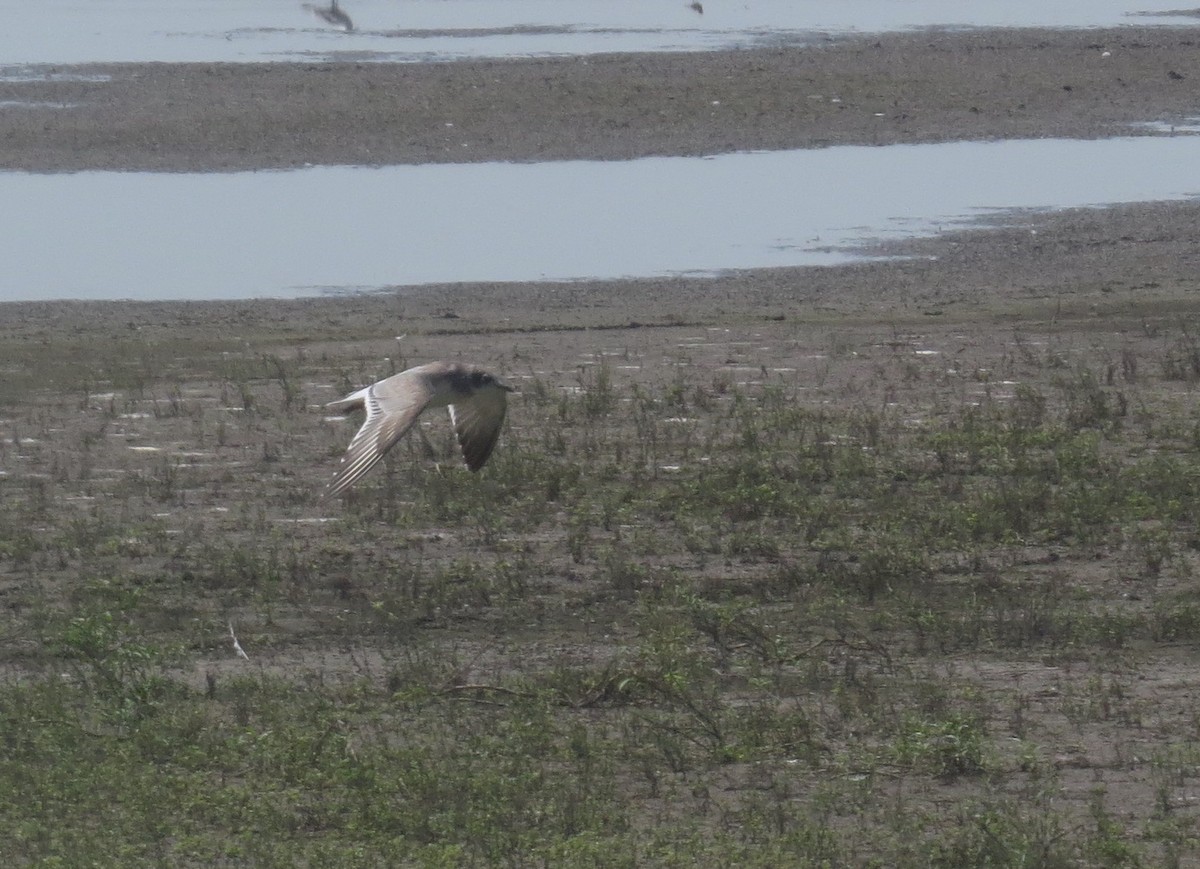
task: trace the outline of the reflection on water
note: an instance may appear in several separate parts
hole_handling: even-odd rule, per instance
[[[179,299],[289,296],[422,283],[608,278],[844,262],[852,256],[843,248],[869,238],[927,235],[992,209],[1059,207],[1188,197],[1200,192],[1200,139],[1186,135],[1093,141],[1047,140],[863,147],[610,162],[432,165],[379,168],[323,167],[295,171],[216,174],[89,173],[62,175],[0,173],[0,299],[98,298]]]
[[[158,61],[196,62],[283,60],[337,57],[352,59],[418,61],[462,58],[608,52],[697,50],[806,39],[822,33],[877,32],[923,27],[1020,26],[1074,27],[1195,23],[1195,18],[1176,16],[1130,18],[1131,13],[1178,10],[1179,0],[1007,0],[992,2],[953,0],[713,0],[704,5],[677,0],[345,0],[347,5],[271,0],[0,0],[0,62],[11,65],[63,63]],[[306,5],[320,12],[340,11],[345,18],[317,19]]]

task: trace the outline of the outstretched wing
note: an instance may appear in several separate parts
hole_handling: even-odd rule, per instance
[[[496,445],[506,412],[506,392],[500,389],[484,389],[474,393],[469,397],[450,405],[449,409],[454,429],[466,463],[470,471],[477,471],[484,465]]]
[[[410,429],[429,402],[430,393],[420,378],[402,378],[398,375],[361,391],[366,420],[350,443],[337,473],[325,493],[325,497],[336,496],[355,483],[381,460],[384,454]]]

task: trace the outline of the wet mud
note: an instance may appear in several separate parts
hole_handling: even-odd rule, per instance
[[[432,64],[164,64],[108,65],[70,69],[88,80],[0,81],[0,100],[35,104],[0,112],[0,168],[39,171],[118,169],[161,171],[217,171],[296,167],[311,164],[377,165],[402,163],[630,158],[651,155],[696,155],[745,150],[1049,136],[1094,137],[1129,134],[1138,122],[1180,123],[1197,112],[1196,84],[1200,79],[1200,28],[1123,28],[1068,31],[1035,30],[931,31],[828,40],[801,47],[724,52],[478,61]]]
[[[1018,226],[987,227],[880,247],[895,258],[831,267],[745,271],[709,278],[409,287],[347,297],[227,302],[0,303],[0,406],[14,408],[5,435],[24,472],[89,487],[88,468],[127,467],[149,481],[178,466],[133,450],[144,443],[193,446],[220,412],[232,419],[206,443],[220,458],[187,494],[188,528],[251,547],[259,542],[241,513],[224,513],[231,494],[257,505],[264,489],[276,493],[270,511],[325,550],[327,531],[295,520],[328,477],[349,431],[317,424],[321,409],[348,377],[363,383],[393,362],[465,357],[508,374],[536,370],[554,391],[578,384],[581,369],[617,350],[636,362],[618,375],[661,389],[684,358],[697,385],[785,371],[820,401],[938,409],[993,389],[987,370],[999,360],[1047,392],[1059,388],[1059,359],[1075,355],[1114,378],[1136,398],[1133,361],[1175,359],[1174,342],[1200,314],[1200,208],[1187,200],[1032,215]],[[76,69],[108,80],[0,83],[0,99],[78,104],[77,108],[0,109],[0,169],[51,172],[91,170],[220,171],[340,164],[490,160],[617,159],[648,155],[1036,136],[1094,137],[1130,134],[1136,121],[1184,122],[1196,109],[1200,29],[1128,29],[1086,31],[927,32],[845,40],[789,50],[428,65],[141,65]],[[1085,728],[1033,707],[1026,738],[1050,744],[1052,764],[1085,822],[1099,780],[1115,803],[1146,819],[1162,778],[1140,746],[1176,737],[1107,715]],[[1192,721],[1195,661],[1182,644],[1159,644],[1132,664],[1130,703],[1163,710],[1161,721]],[[309,653],[331,672],[353,673],[359,660],[328,645],[301,645],[342,618],[347,605],[335,588],[321,611],[306,601],[279,617],[274,666],[293,673]],[[1020,682],[1027,695],[1045,699],[1088,674],[1030,663],[960,656],[954,663],[997,697]],[[280,358],[321,372],[320,383],[299,383],[300,406],[281,411],[274,381],[255,384],[267,412],[242,423],[231,378]],[[1128,606],[1119,541],[1091,551],[1049,553],[1055,574]],[[503,634],[529,661],[558,661],[560,637],[598,645],[598,629],[586,635],[544,601],[537,626]],[[1146,419],[1167,403],[1193,401],[1195,377],[1147,389]],[[416,543],[423,557],[453,559],[472,550],[450,530]],[[110,389],[148,409],[105,436],[104,407],[117,408]],[[72,594],[75,576],[62,568],[49,580],[13,571],[6,594],[52,580]],[[575,568],[563,566],[539,601],[564,597]],[[481,620],[440,642],[472,642],[492,629]],[[208,658],[227,656],[223,617]],[[523,408],[515,399],[513,429],[535,443],[540,433],[520,430]],[[83,458],[55,444],[99,443]],[[1111,757],[1121,744],[1139,746],[1136,756]],[[745,569],[712,560],[713,575]],[[902,352],[911,377],[892,377]],[[212,370],[179,369],[202,359]],[[387,546],[410,545],[389,533]]]

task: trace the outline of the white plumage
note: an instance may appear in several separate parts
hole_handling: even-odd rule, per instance
[[[350,443],[341,465],[326,493],[326,497],[337,495],[355,483],[373,467],[394,444],[408,432],[422,412],[431,407],[447,407],[465,462],[470,470],[479,471],[495,447],[506,412],[507,394],[512,388],[480,368],[458,363],[434,362],[412,368],[356,391],[326,406],[336,411],[347,412],[360,408],[366,410],[366,419]]]

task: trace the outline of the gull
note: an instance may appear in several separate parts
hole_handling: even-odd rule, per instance
[[[422,412],[431,407],[447,407],[467,467],[474,472],[482,467],[494,450],[506,412],[507,393],[515,390],[493,375],[475,366],[445,362],[434,362],[411,368],[359,390],[325,406],[344,413],[361,408],[366,410],[366,420],[351,441],[341,464],[324,497],[336,496],[354,484],[374,466],[392,446],[410,430]]]
[[[328,8],[309,3],[302,4],[303,6],[330,24],[341,27],[344,31],[349,32],[353,30],[353,24],[348,14],[338,7],[338,0],[331,0]]]

